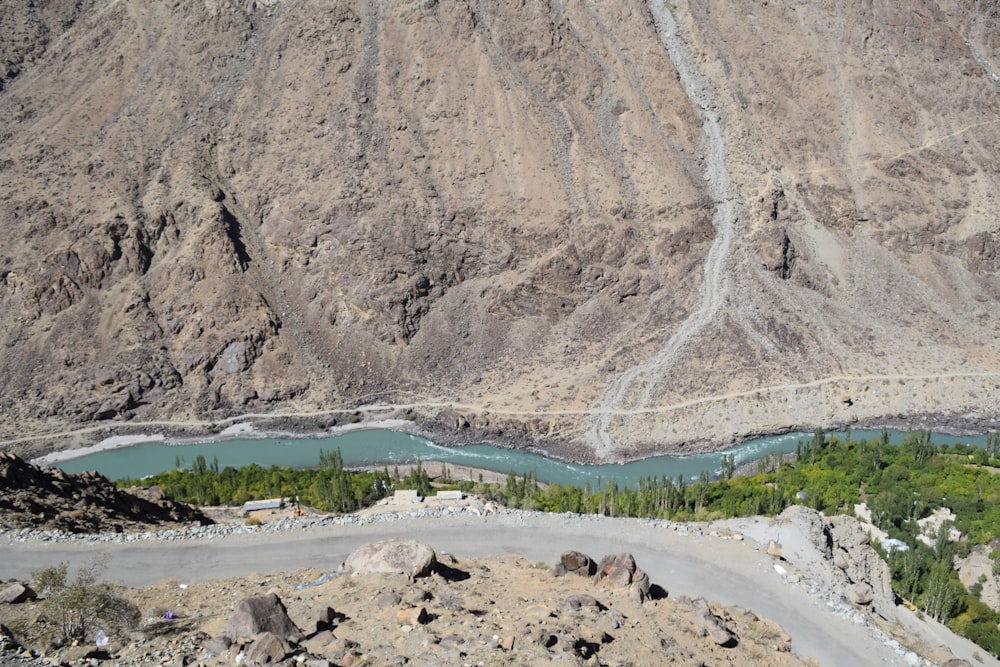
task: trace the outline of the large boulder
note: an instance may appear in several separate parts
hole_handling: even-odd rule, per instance
[[[364,545],[354,550],[345,561],[345,567],[354,572],[364,574],[385,574],[394,573],[403,574],[413,579],[431,574],[437,562],[435,551],[428,545],[417,540],[395,539]]]
[[[236,614],[229,620],[225,635],[236,640],[250,639],[261,633],[269,633],[288,641],[297,643],[305,636],[289,617],[285,607],[278,596],[272,593],[266,595],[243,599],[238,603]]]

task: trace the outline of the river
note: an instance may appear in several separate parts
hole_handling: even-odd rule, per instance
[[[210,464],[217,459],[219,467],[239,467],[255,463],[262,466],[314,467],[318,464],[320,450],[340,450],[346,467],[384,464],[392,471],[392,465],[424,460],[518,474],[535,472],[539,481],[582,487],[588,482],[593,489],[611,479],[622,485],[635,484],[640,478],[654,476],[697,478],[704,470],[713,475],[720,473],[723,455],[733,454],[737,465],[760,458],[769,453],[794,451],[798,442],[811,440],[812,433],[795,433],[752,439],[723,452],[688,456],[661,456],[625,464],[586,465],[562,462],[539,455],[485,444],[445,447],[419,437],[390,430],[371,429],[352,431],[331,437],[315,438],[259,438],[229,439],[193,444],[173,444],[166,442],[150,442],[94,453],[52,464],[68,472],[95,470],[112,479],[138,478],[177,467],[190,467],[199,455]],[[934,444],[966,443],[982,446],[986,436],[954,436],[933,433]],[[880,432],[873,430],[852,430],[852,439],[877,438]],[[889,431],[891,443],[898,444],[904,435],[902,431]],[[429,467],[431,474],[440,472],[436,464]]]

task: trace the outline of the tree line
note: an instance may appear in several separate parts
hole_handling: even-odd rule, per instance
[[[682,521],[778,514],[793,503],[805,505],[826,513],[853,514],[855,504],[867,502],[874,525],[910,546],[908,551],[881,552],[891,568],[895,592],[997,656],[1000,652],[1000,617],[979,599],[984,580],[966,589],[958,579],[953,560],[975,545],[994,543],[1000,536],[1000,453],[1000,434],[989,434],[983,448],[968,445],[934,446],[929,432],[907,433],[899,446],[891,446],[885,429],[876,438],[855,440],[849,431],[841,438],[817,430],[810,439],[799,442],[793,455],[770,454],[741,469],[749,473],[737,475],[733,456],[725,456],[718,475],[702,472],[697,478],[647,477],[632,485],[598,478],[593,486],[540,484],[534,472],[508,475],[504,484],[450,479],[446,472],[433,484],[420,461],[404,475],[386,470],[353,472],[345,470],[340,452],[321,452],[318,467],[311,469],[250,466],[219,470],[218,462],[198,457],[189,470],[173,470],[142,480],[144,485],[160,485],[171,499],[202,505],[239,504],[253,499],[297,496],[301,503],[324,511],[349,512],[374,503],[398,489],[409,488],[429,496],[434,486],[460,489],[513,508]],[[949,542],[946,523],[928,546],[917,539],[918,521],[945,506],[956,515],[954,526],[964,535],[961,542]],[[993,552],[996,564],[992,577],[1000,576],[1000,549]]]

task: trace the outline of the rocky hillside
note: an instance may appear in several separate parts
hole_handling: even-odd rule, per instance
[[[1000,17],[995,3],[851,1],[841,3],[743,2],[506,3],[489,0],[193,2],[12,0],[0,4],[0,223],[5,231],[0,260],[0,403],[5,439],[117,420],[215,422],[243,413],[311,413],[324,425],[361,406],[388,405],[409,411],[426,429],[463,428],[461,439],[513,437],[574,458],[620,458],[721,444],[753,432],[925,416],[927,424],[982,425],[998,411],[1000,260],[998,249]]]
[[[137,531],[149,526],[198,522],[206,524],[212,521],[199,510],[167,499],[157,487],[119,491],[109,480],[94,472],[67,474],[59,470],[42,469],[27,463],[15,455],[0,452],[0,530],[31,528],[81,533]]]

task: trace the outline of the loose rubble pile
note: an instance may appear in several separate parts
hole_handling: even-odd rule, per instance
[[[169,500],[159,488],[119,490],[105,477],[93,472],[67,474],[60,470],[37,467],[12,454],[0,452],[0,528],[8,530],[22,529],[51,531],[72,534],[133,531],[164,524],[211,523],[201,511],[187,505]]]

